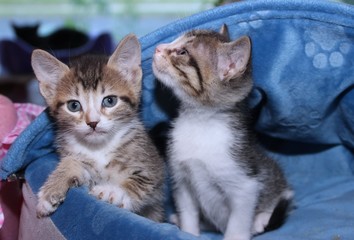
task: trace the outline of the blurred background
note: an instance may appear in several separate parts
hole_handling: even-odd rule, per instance
[[[0,0],[0,94],[6,95],[16,102],[30,102],[43,105],[44,103],[38,93],[37,81],[33,81],[33,76],[30,61],[30,55],[34,48],[45,49],[65,62],[68,58],[87,53],[104,53],[109,54],[123,36],[132,32],[140,37],[178,19],[212,8],[219,4],[218,0]]]
[[[87,53],[110,53],[122,37],[132,32],[141,37],[153,31],[178,19],[231,2],[237,2],[237,0],[0,0],[0,94],[6,95],[16,102],[30,102],[43,105],[44,103],[39,95],[37,83],[34,78],[30,63],[30,55],[35,48],[46,49],[65,63],[69,57],[73,57]],[[354,0],[342,0],[342,2],[353,3]]]
[[[119,39],[127,33],[134,32],[139,36],[144,35],[176,19],[180,18],[211,8],[216,4],[217,0],[0,0],[0,38],[13,37],[14,33],[11,24],[14,23],[20,26],[40,23],[39,33],[43,35],[49,34],[57,28],[63,26],[76,29],[81,30],[93,35],[106,31],[111,33],[115,40]]]

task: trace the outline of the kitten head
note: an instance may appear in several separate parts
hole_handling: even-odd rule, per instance
[[[83,56],[73,60],[68,66],[43,50],[34,50],[32,56],[32,66],[36,76],[39,81],[40,91],[45,99],[54,118],[57,122],[58,128],[58,135],[63,136],[74,137],[75,141],[91,147],[105,144],[109,140],[122,128],[136,118],[140,97],[142,75],[140,45],[135,35],[127,35],[120,43],[114,52],[110,57],[89,55]]]
[[[153,70],[156,77],[167,86],[171,88],[179,99],[183,102],[189,104],[196,105],[224,107],[232,107],[237,102],[241,101],[248,95],[251,90],[252,86],[250,62],[251,52],[251,43],[249,38],[245,36],[230,42],[227,28],[225,24],[219,32],[200,30],[194,30],[183,35],[172,42],[158,45],[155,50],[153,61]]]

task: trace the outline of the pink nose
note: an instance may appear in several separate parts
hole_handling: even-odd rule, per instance
[[[158,45],[155,49],[155,53],[160,53],[161,51],[161,50]]]
[[[158,45],[155,49],[155,53],[162,53],[165,48],[166,48],[166,44],[162,44]]]
[[[91,122],[87,123],[88,127],[89,125],[94,131],[96,127],[97,126],[98,122]]]

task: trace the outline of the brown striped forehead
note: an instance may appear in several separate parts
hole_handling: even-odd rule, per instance
[[[199,49],[201,46],[196,36],[192,35],[184,35],[171,42],[168,46],[167,54],[170,56],[170,60],[172,64],[173,68],[178,76],[182,88],[191,95],[195,96],[195,97],[199,96],[203,93],[204,89],[203,73],[201,68],[204,68],[203,61],[203,57],[199,55],[208,53],[203,49]],[[182,49],[186,49],[189,53],[188,56],[180,58],[178,55],[172,54]],[[205,68],[204,73],[207,72]]]
[[[96,90],[99,83],[102,79],[102,74],[104,66],[106,66],[109,57],[103,56],[86,55],[71,61],[69,66],[72,70],[75,77],[78,82],[81,83],[84,89],[91,89]]]
[[[80,96],[89,93],[104,95],[116,95],[126,102],[133,106],[137,105],[139,101],[139,96],[136,95],[134,87],[122,77],[120,73],[111,68],[107,67],[108,57],[97,55],[87,55],[72,60],[69,65],[71,71],[63,77],[57,87],[57,97],[59,101],[64,102],[70,99],[75,99]]]
[[[189,32],[188,32],[167,45],[168,45],[166,53],[169,55],[183,48],[188,50],[189,54],[196,54],[198,55],[203,54],[204,56],[208,53],[212,55],[215,55],[219,44],[229,41],[227,37],[217,32],[205,30],[194,30]]]
[[[185,47],[187,45],[192,43],[195,37],[193,36],[188,37],[185,35],[179,37],[173,41],[169,43],[164,44],[162,44],[166,46],[166,52],[167,54],[171,54],[172,53],[177,51],[175,50],[182,48],[180,47]]]
[[[227,37],[219,33],[214,31],[202,30],[193,30],[189,32],[184,35],[188,38],[195,38],[199,40],[199,41],[203,41],[207,42],[211,40],[216,40],[220,42],[227,42],[229,41]]]

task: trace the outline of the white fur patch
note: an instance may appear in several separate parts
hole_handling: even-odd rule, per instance
[[[54,205],[51,203],[44,197],[43,190],[39,190],[41,191],[38,194],[38,202],[36,207],[37,215],[41,217],[42,216],[47,216],[54,212],[57,208],[59,204],[55,204],[54,202]]]
[[[267,212],[264,212],[257,214],[255,217],[253,229],[253,234],[258,234],[264,232],[265,228],[268,224],[272,214]]]
[[[106,144],[102,147],[97,149],[93,148],[90,148],[90,146],[86,146],[81,144],[78,144],[76,139],[71,136],[67,136],[66,141],[68,146],[72,146],[72,151],[78,154],[82,154],[87,156],[90,160],[91,159],[95,160],[96,165],[98,169],[98,170],[103,168],[108,164],[111,159],[110,155],[121,143],[124,135],[128,133],[133,125],[135,124],[131,124],[126,126],[120,130],[121,131],[116,132],[113,138],[107,140]]]
[[[171,164],[176,184],[189,184],[190,194],[197,198],[197,202],[210,221],[212,221],[218,229],[227,234],[226,236],[235,236],[235,233],[240,234],[246,238],[250,236],[251,227],[253,219],[253,213],[260,186],[256,181],[248,177],[231,154],[230,147],[238,143],[239,139],[233,136],[233,130],[229,127],[227,116],[215,115],[206,112],[202,113],[190,113],[183,115],[176,120],[174,130],[172,133],[172,153]],[[178,203],[179,208],[187,209],[184,213],[180,212],[181,218],[181,226],[195,225],[195,214],[190,211],[196,207],[186,206],[194,202],[189,200],[188,194],[181,194],[177,193],[176,200]],[[194,227],[190,227],[186,230],[191,233],[198,233]],[[187,179],[189,180],[179,182],[179,179]]]
[[[189,161],[192,159],[197,159],[198,161],[202,161],[207,165],[213,168],[216,167],[220,167],[220,164],[227,163],[231,158],[229,151],[230,146],[233,144],[233,137],[229,128],[224,122],[223,120],[215,119],[208,115],[204,116],[190,115],[191,116],[182,117],[177,120],[172,136],[174,141],[173,148],[174,161]]]

